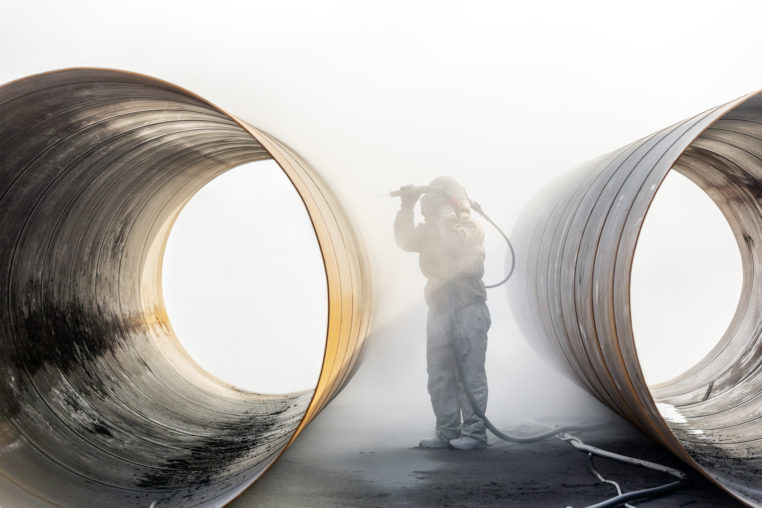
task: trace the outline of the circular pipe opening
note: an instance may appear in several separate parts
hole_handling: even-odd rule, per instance
[[[631,300],[634,339],[640,364],[646,383],[652,385],[663,383],[679,376],[708,355],[724,335],[737,310],[743,282],[740,252],[732,231],[721,211],[705,192],[681,174],[671,171],[666,177],[650,207],[639,236],[631,277]]]
[[[320,372],[324,352],[327,309],[325,273],[318,243],[302,201],[279,166],[272,160],[251,163],[232,169],[209,182],[190,199],[179,214],[170,232],[162,264],[162,289],[169,320],[183,348],[204,369],[224,382],[243,390],[259,393],[282,394],[314,389]]]

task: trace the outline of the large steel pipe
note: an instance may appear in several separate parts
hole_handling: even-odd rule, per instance
[[[288,147],[189,92],[153,78],[111,70],[75,69],[34,76],[0,87],[0,395],[0,498],[32,505],[99,506],[221,505],[239,493],[261,474],[350,377],[362,346],[369,322],[369,282],[361,248],[351,226],[326,184]],[[329,291],[329,314],[324,363],[315,391],[274,396],[242,392],[206,374],[184,353],[166,317],[160,285],[161,258],[170,227],[182,207],[199,188],[222,172],[243,163],[273,157],[289,177],[305,203],[323,254]]]
[[[540,349],[559,359],[570,373],[594,395],[741,500],[759,505],[762,499],[762,94],[752,94],[685,120],[573,170],[534,201],[521,218],[514,234],[519,250],[520,279],[512,284],[511,303],[524,331]],[[670,169],[678,171],[699,185],[715,202],[729,222],[740,249],[743,265],[743,286],[739,306],[728,329],[713,350],[695,366],[677,378],[656,386],[647,386],[638,360],[630,313],[630,275],[637,239],[650,204]]]

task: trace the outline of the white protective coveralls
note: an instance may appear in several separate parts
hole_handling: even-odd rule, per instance
[[[425,290],[425,298],[429,308],[427,322],[427,356],[428,390],[436,420],[436,437],[444,442],[467,435],[486,444],[485,422],[474,413],[463,389],[462,383],[467,383],[479,404],[481,411],[485,412],[488,393],[485,366],[487,335],[491,320],[486,303],[486,292],[483,280],[485,252],[483,230],[470,214],[470,210],[454,199],[439,199],[429,191],[429,206],[423,206],[425,222],[414,226],[414,200],[404,199],[395,220],[394,231],[397,245],[405,251],[418,252],[421,271],[428,280]],[[459,355],[463,363],[465,379],[460,380],[453,354]]]

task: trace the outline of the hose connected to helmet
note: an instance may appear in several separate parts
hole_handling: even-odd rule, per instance
[[[688,476],[683,472],[673,468],[652,462],[615,453],[585,444],[581,439],[568,433],[569,431],[592,430],[600,426],[570,426],[558,427],[530,436],[512,436],[502,432],[493,425],[481,409],[468,383],[462,382],[462,386],[473,411],[485,422],[485,426],[499,439],[513,443],[532,443],[555,437],[567,442],[576,449],[587,453],[590,459],[590,468],[594,475],[602,482],[616,487],[618,495],[587,508],[605,508],[623,505],[631,508],[629,501],[656,497],[682,487],[688,483]],[[593,467],[593,455],[665,473],[675,477],[674,481],[660,486],[624,493],[616,482],[603,478]],[[498,283],[484,286],[486,288],[495,288],[507,282],[513,274],[515,267],[515,251],[507,235],[483,210],[480,204],[471,199],[464,191],[468,205],[494,227],[505,240],[511,253],[511,266],[506,276]],[[408,186],[389,193],[393,197],[400,197],[406,192],[410,191],[419,194],[435,191],[441,193],[460,208],[462,202],[441,188],[427,186]],[[462,360],[453,346],[453,353],[458,374],[461,380],[466,379]]]
[[[467,200],[470,207],[480,215],[499,232],[504,239],[508,247],[511,254],[511,265],[506,276],[502,280],[497,283],[488,285],[485,284],[485,288],[489,289],[498,287],[506,283],[511,277],[514,271],[516,262],[514,249],[510,240],[506,233],[484,212],[480,204],[474,201],[466,194]],[[425,186],[410,186],[409,189],[420,194],[435,191],[441,193],[452,201],[459,204],[458,200],[444,190],[435,187]],[[406,188],[402,186],[399,190],[390,192],[390,197],[400,197],[405,192]]]

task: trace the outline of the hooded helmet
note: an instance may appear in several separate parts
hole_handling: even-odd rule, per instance
[[[464,188],[454,179],[450,177],[444,176],[435,179],[428,185],[426,193],[421,197],[421,211],[425,218],[441,206],[449,204],[456,209],[465,210],[469,209],[470,202]]]

